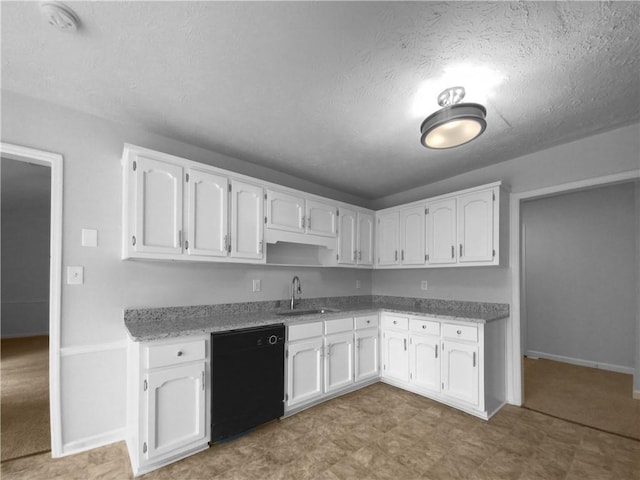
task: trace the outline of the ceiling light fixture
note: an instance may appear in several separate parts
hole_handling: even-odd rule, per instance
[[[438,104],[443,108],[426,118],[421,126],[421,142],[425,147],[435,149],[446,149],[462,145],[471,141],[483,133],[486,128],[486,110],[484,106],[474,103],[458,103],[465,97],[465,89],[461,87],[452,87],[442,91],[438,97]]]
[[[57,2],[44,2],[40,4],[41,11],[48,23],[61,31],[69,32],[73,32],[77,31],[80,22],[78,17],[72,9],[61,3]]]

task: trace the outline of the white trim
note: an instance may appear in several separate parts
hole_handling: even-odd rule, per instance
[[[521,330],[521,311],[520,244],[520,204],[524,200],[542,197],[600,186],[609,185],[639,179],[640,175],[640,169],[625,172],[547,187],[530,191],[510,194],[510,256],[512,291],[511,320],[507,325],[507,367],[508,371],[507,398],[508,403],[519,406],[523,404],[522,357]]]
[[[552,354],[544,352],[534,351],[528,351],[524,352],[526,356],[547,359],[569,364],[593,368],[633,375],[636,370],[632,367],[603,363],[582,359]]]
[[[126,432],[126,428],[120,428],[96,435],[77,440],[64,444],[62,450],[62,456],[64,456],[79,453],[104,446],[117,442],[125,440]]]
[[[50,247],[50,283],[49,306],[49,383],[51,438],[52,457],[56,458],[62,455],[61,396],[60,383],[60,356],[61,300],[62,278],[62,233],[63,211],[63,155],[43,151],[21,146],[0,142],[0,152],[3,157],[10,159],[43,165],[51,168],[51,214]]]
[[[640,390],[634,390],[632,396],[635,400],[636,399],[640,400]]]
[[[60,349],[60,357],[67,357],[77,355],[92,354],[123,349],[127,349],[127,341],[125,340],[116,341],[102,344],[83,345],[70,347],[64,347]]]

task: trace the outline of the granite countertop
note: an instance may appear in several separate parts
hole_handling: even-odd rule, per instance
[[[483,323],[509,317],[509,304],[422,299],[408,297],[358,296],[356,297],[328,297],[317,299],[305,299],[295,308],[299,310],[316,309],[322,307],[332,308],[339,311],[292,316],[277,315],[290,309],[282,306],[287,301],[255,302],[189,307],[178,307],[143,309],[127,309],[124,313],[124,322],[132,341],[146,341],[234,330],[274,324],[291,324],[363,315],[385,311],[413,315],[426,315],[444,320]]]

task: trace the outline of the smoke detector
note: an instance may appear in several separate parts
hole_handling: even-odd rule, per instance
[[[79,27],[80,22],[78,17],[72,9],[61,3],[57,2],[44,2],[40,4],[41,11],[48,23],[59,30],[66,32],[75,32]]]

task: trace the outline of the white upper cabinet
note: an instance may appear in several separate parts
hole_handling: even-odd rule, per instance
[[[263,232],[264,192],[263,188],[258,186],[235,180],[231,180],[231,223],[230,256],[235,258],[252,259],[262,259],[264,255]]]
[[[355,211],[344,208],[340,210],[339,223],[338,258],[338,264],[355,265],[357,261],[358,252],[357,243],[357,230],[358,226],[357,221],[357,214]]]
[[[378,265],[384,266],[387,265],[399,265],[399,212],[395,212],[391,212],[379,214],[377,223],[378,233]]]
[[[456,199],[452,198],[428,204],[428,213],[427,217],[428,229],[428,246],[429,264],[455,264],[457,260],[456,253]]]
[[[337,223],[338,211],[335,205],[314,200],[306,199],[306,213],[307,219],[306,223],[307,233],[310,234],[331,237],[336,237],[337,233]]]
[[[184,246],[189,255],[198,255],[222,257],[227,256],[228,228],[228,181],[226,177],[189,169],[187,173],[187,241]]]
[[[123,258],[141,258],[152,259],[243,262],[248,263],[264,263],[264,191],[260,185],[240,181],[229,176],[223,171],[173,156],[125,144],[123,159],[124,179],[123,216]]]
[[[132,232],[131,238],[124,240],[129,242],[135,252],[154,254],[182,254],[183,173],[183,168],[169,163],[142,156],[134,156],[125,167],[132,174],[131,185],[132,189],[131,194],[134,206]]]
[[[402,265],[425,265],[425,205],[421,205],[407,209],[400,210],[400,236],[401,250],[400,261]]]
[[[300,233],[305,233],[305,219],[306,215],[305,206],[305,199],[302,197],[275,190],[267,189],[267,228]]]
[[[374,235],[374,215],[363,212],[357,212],[345,208],[341,208],[339,218],[338,263],[344,265],[354,265],[373,266],[374,245],[373,241]]]
[[[492,262],[495,253],[494,246],[494,211],[495,193],[493,189],[466,194],[458,198],[458,262],[463,263]]]
[[[357,257],[357,265],[373,266],[374,261],[374,215],[362,212],[358,212],[357,217],[357,248],[358,252]]]

